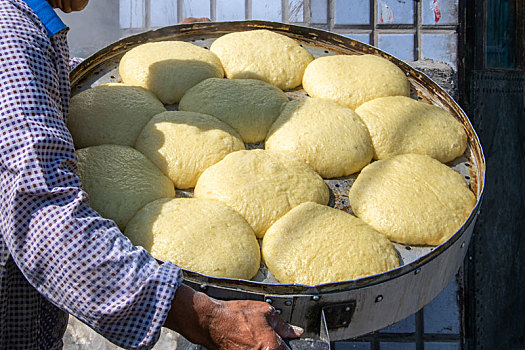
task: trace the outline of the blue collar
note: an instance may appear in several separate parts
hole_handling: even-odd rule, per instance
[[[35,13],[39,18],[44,25],[47,31],[48,36],[52,37],[51,36],[66,28],[66,26],[59,17],[49,3],[45,0],[23,0]]]

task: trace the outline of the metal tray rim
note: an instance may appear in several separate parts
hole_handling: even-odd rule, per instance
[[[296,284],[275,284],[245,280],[214,277],[204,275],[188,270],[183,270],[184,278],[192,282],[204,285],[211,285],[224,288],[236,289],[254,293],[283,295],[288,294],[298,294],[313,295],[325,293],[342,292],[371,286],[391,280],[412,272],[431,262],[441,253],[457,242],[475,219],[480,209],[485,183],[485,157],[479,139],[466,114],[447,92],[440,88],[430,77],[397,58],[379,49],[364,43],[330,32],[320,29],[282,23],[254,20],[247,21],[209,22],[176,25],[160,28],[127,37],[105,47],[89,57],[75,68],[70,74],[72,87],[77,84],[86,70],[90,70],[107,60],[134,46],[147,42],[161,40],[166,37],[177,33],[183,36],[191,37],[194,31],[207,31],[211,33],[218,31],[227,31],[233,26],[240,30],[267,29],[301,36],[308,35],[306,39],[319,40],[325,44],[337,46],[344,50],[353,50],[357,53],[366,53],[379,55],[390,60],[403,69],[407,75],[418,81],[423,85],[431,88],[436,92],[433,96],[454,109],[469,133],[470,143],[476,146],[473,150],[477,163],[478,170],[477,183],[478,187],[476,192],[477,202],[466,221],[456,233],[448,240],[435,248],[429,253],[409,263],[392,270],[376,275],[364,277],[356,280],[327,283],[315,286]],[[193,35],[200,38],[203,34],[198,35]]]

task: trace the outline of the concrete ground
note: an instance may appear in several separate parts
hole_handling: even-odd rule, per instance
[[[63,350],[120,350],[121,348],[109,342],[104,338],[81,322],[72,316],[70,316],[69,322],[64,339],[64,346]],[[180,335],[163,327],[161,337],[153,349],[156,350],[172,350],[177,348],[177,341]]]

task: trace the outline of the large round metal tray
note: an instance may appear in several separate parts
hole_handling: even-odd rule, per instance
[[[185,283],[211,296],[222,299],[244,299],[265,300],[275,306],[285,320],[305,328],[305,336],[336,340],[352,338],[388,326],[414,313],[433,299],[450,282],[464,259],[480,204],[483,192],[485,172],[485,161],[478,137],[465,114],[452,98],[427,76],[394,57],[376,48],[342,36],[324,31],[280,23],[257,21],[234,22],[200,23],[171,26],[125,38],[99,51],[75,68],[71,75],[72,95],[100,84],[119,81],[118,64],[123,54],[135,46],[148,42],[167,40],[183,40],[208,48],[215,39],[225,34],[244,30],[267,29],[293,38],[316,57],[337,54],[371,54],[383,57],[393,62],[405,72],[410,82],[413,97],[441,107],[447,110],[463,124],[468,136],[468,146],[464,155],[449,165],[464,176],[477,198],[477,203],[466,222],[448,241],[437,247],[417,247],[395,244],[403,264],[398,268],[384,273],[355,280],[312,286],[278,284],[262,270],[256,281],[250,281],[211,277],[184,270]],[[355,176],[326,181],[332,192],[332,206],[350,212],[347,194]],[[285,92],[292,99],[305,96],[305,91],[300,88]],[[179,192],[178,196],[191,196],[191,192]],[[263,145],[248,145],[248,148],[259,147]],[[178,106],[166,106],[175,110]]]

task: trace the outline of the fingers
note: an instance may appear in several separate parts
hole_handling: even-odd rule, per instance
[[[72,12],[72,9],[71,0],[62,0],[62,7],[59,8],[61,8],[63,12],[68,13]]]
[[[270,326],[260,327],[259,334],[259,342],[256,348],[260,350],[290,350],[286,343],[284,341],[282,337],[277,334]]]
[[[211,22],[211,20],[209,18],[205,17],[197,18],[193,17],[190,17],[186,18],[179,23],[183,24],[199,22]]]
[[[57,8],[62,10],[63,12],[68,13],[75,11],[79,11],[85,8],[90,0],[48,0],[48,2],[53,8]]]
[[[277,346],[276,349],[281,350],[290,350],[286,343],[283,340],[279,335],[274,333],[274,336],[277,342]]]
[[[275,308],[273,306],[269,306],[269,309],[267,319],[270,326],[280,337],[288,339],[291,338],[297,338],[301,336],[304,331],[302,328],[286,323],[277,313]]]
[[[279,316],[275,308],[266,303],[257,301],[227,301],[221,303],[222,307],[214,312],[209,320],[207,330],[208,328],[212,343],[216,343],[216,348],[221,349],[235,349],[239,350],[246,349],[269,350],[290,350],[282,338],[297,338],[304,332],[301,328],[292,326],[283,321]]]
[[[66,13],[68,13],[72,12],[73,8],[72,7],[71,0],[48,0],[48,2],[53,8],[57,8],[61,10]]]
[[[290,339],[299,338],[304,331],[302,328],[289,324],[284,321],[277,315],[273,315],[268,318],[269,324],[278,335],[283,338]]]
[[[62,0],[55,0],[54,3],[54,7],[57,8],[61,9],[62,7]]]

